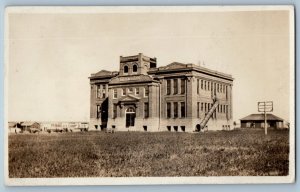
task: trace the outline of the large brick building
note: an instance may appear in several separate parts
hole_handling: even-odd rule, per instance
[[[233,79],[230,75],[218,72],[192,64],[184,64],[175,62],[165,66],[157,67],[157,62],[156,58],[150,58],[140,53],[134,56],[120,57],[120,67],[119,71],[112,71],[102,70],[99,72],[91,75],[90,80],[91,89],[90,108],[90,129],[94,129],[101,130],[105,128],[111,128],[117,131],[184,131],[189,132],[205,130],[214,130],[229,129],[232,122],[232,87]]]

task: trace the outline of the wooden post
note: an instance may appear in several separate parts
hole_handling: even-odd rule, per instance
[[[265,109],[264,116],[264,121],[265,131],[265,135],[267,135],[267,118],[266,111]]]

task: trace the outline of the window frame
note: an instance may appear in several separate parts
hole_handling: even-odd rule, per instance
[[[145,102],[144,105],[144,117],[145,119],[149,118],[149,102]]]
[[[181,88],[180,92],[181,94],[185,94],[186,90],[185,89],[185,84],[186,80],[182,78],[181,80],[180,78],[180,88]]]
[[[182,118],[186,118],[186,107],[185,102],[180,102],[180,117]]]
[[[167,102],[166,105],[166,116],[167,118],[171,118],[171,102]]]
[[[178,94],[178,79],[173,79],[173,94]]]
[[[149,95],[149,87],[147,86],[145,87],[144,88],[144,97],[148,97]]]
[[[117,117],[117,104],[113,104],[113,119],[116,119]]]
[[[127,94],[126,91],[127,93],[126,88],[122,88],[122,96],[125,96]]]
[[[178,102],[174,102],[173,105],[173,111],[174,113],[173,114],[174,118],[178,118]]]
[[[118,96],[117,91],[117,89],[113,89],[113,97],[115,100]]]
[[[166,84],[166,93],[167,95],[171,95],[171,79],[167,79],[166,82],[167,86]]]
[[[129,69],[128,65],[124,65],[123,68],[123,72],[124,74],[128,74],[129,73]],[[127,70],[127,72],[125,72],[125,67]]]
[[[96,106],[96,119],[101,119],[101,106],[102,105],[98,104]]]
[[[133,64],[132,68],[132,72],[135,73],[137,73],[138,69],[138,68],[137,64]],[[136,71],[135,69],[136,66]]]

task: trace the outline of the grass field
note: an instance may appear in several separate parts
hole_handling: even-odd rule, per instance
[[[57,133],[43,134],[9,135],[9,177],[13,178],[36,177],[93,177],[97,176],[101,177],[142,176],[245,176],[268,175],[287,175],[289,163],[289,131],[269,131],[269,135],[265,136],[263,130],[236,130],[234,131],[224,131],[200,133],[177,133],[165,132],[153,133],[145,132],[118,132],[113,134],[100,132]]]

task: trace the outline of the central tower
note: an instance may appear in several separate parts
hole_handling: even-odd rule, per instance
[[[148,70],[151,68],[156,68],[156,58],[151,58],[146,56],[141,53],[138,54],[138,55],[123,57],[124,56],[120,56],[120,76],[126,76],[137,75],[144,74],[142,75],[147,75]]]

